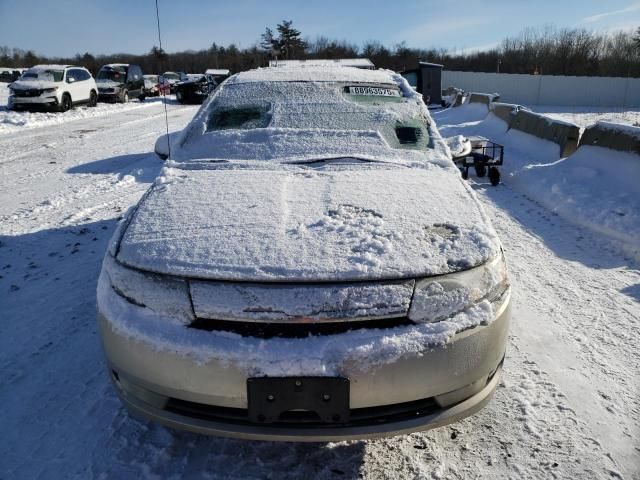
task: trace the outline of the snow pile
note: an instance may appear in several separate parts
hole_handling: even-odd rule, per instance
[[[541,113],[553,119],[567,121],[583,127],[599,121],[612,122],[616,124],[623,124],[640,126],[640,108],[604,107],[574,106],[576,107],[535,105],[530,108],[537,113]]]
[[[155,349],[187,357],[203,364],[214,360],[244,371],[250,376],[349,375],[350,371],[368,371],[382,365],[394,363],[400,359],[419,356],[427,349],[444,345],[457,333],[477,326],[490,324],[494,318],[492,305],[486,300],[446,320],[438,322],[384,329],[362,329],[336,335],[310,337],[298,339],[273,338],[266,340],[225,332],[205,332],[201,330],[188,329],[158,315],[149,309],[133,305],[114,293],[104,272],[99,279],[97,295],[99,308],[105,313],[115,331],[133,340],[145,343]]]
[[[450,125],[458,126],[472,122],[477,122],[485,118],[489,112],[488,105],[481,103],[466,103],[458,107],[453,107],[433,112],[433,118],[436,122],[442,134],[446,136],[450,136],[442,131],[443,127],[452,126]]]
[[[60,124],[72,121],[92,118],[124,111],[147,107],[157,104],[163,100],[159,98],[153,99],[148,99],[144,102],[133,101],[127,104],[111,104],[99,103],[96,107],[78,106],[66,112],[11,111],[7,109],[8,93],[8,88],[0,88],[0,134],[14,132],[27,128],[32,128]]]
[[[491,114],[481,121],[469,121],[464,115],[446,116],[440,117],[437,113],[433,118],[461,122],[457,124],[449,123],[439,129],[444,136],[461,135],[480,135],[505,146],[505,161],[502,169],[504,182],[566,218],[614,238],[626,244],[625,249],[634,256],[640,256],[640,185],[637,181],[640,177],[640,156],[629,153],[589,145],[582,146],[571,156],[561,159],[559,145],[514,129],[508,130],[505,122]],[[603,122],[605,127],[637,135],[640,128]]]
[[[508,180],[520,190],[542,203],[548,208],[569,219],[634,246],[637,254],[640,254],[640,163],[640,156],[630,153],[586,145],[579,148],[573,155],[551,164],[530,164],[520,170]]]

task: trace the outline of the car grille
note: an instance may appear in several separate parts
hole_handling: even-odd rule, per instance
[[[268,427],[277,427],[281,426],[292,427],[306,427],[329,428],[337,426],[344,427],[349,427],[398,422],[432,414],[441,409],[433,397],[410,402],[373,407],[351,409],[349,422],[322,423],[315,412],[307,411],[294,411],[284,412],[277,422],[269,423]],[[249,420],[248,409],[213,406],[174,398],[170,398],[163,410],[183,416],[205,420],[238,425],[256,425]]]
[[[37,97],[41,95],[43,90],[39,90],[31,89],[29,90],[14,90],[14,96],[17,97]]]
[[[415,324],[406,317],[395,317],[371,320],[322,322],[296,323],[278,323],[234,321],[198,318],[190,324],[188,328],[210,331],[221,331],[235,333],[247,337],[255,337],[265,339],[277,337],[286,338],[304,338],[310,336],[320,336],[333,335],[359,329],[390,328]]]
[[[98,89],[99,93],[113,93],[114,91],[114,89],[112,88],[100,88]]]

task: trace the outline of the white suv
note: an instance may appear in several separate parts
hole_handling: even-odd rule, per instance
[[[64,112],[78,104],[87,104],[92,107],[96,105],[98,96],[96,83],[90,72],[86,68],[66,65],[38,65],[25,71],[18,80],[9,85],[10,93],[8,107],[12,110],[19,110],[31,107],[42,107],[51,108]]]

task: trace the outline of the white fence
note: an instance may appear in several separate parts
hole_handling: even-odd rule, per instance
[[[593,106],[604,107],[640,107],[640,78],[602,77],[581,77],[519,74],[503,74],[472,72],[442,71],[442,87],[454,86],[470,92],[500,93],[500,101],[525,105]]]

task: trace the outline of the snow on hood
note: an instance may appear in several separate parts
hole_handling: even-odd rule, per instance
[[[108,79],[99,79],[101,80],[96,80],[96,84],[98,87],[105,88],[117,88],[122,87],[122,84]]]
[[[54,88],[60,85],[61,82],[48,81],[44,80],[17,80],[11,84],[11,88],[17,90],[40,89]]]
[[[167,168],[138,208],[122,238],[117,258],[125,265],[158,273],[219,280],[255,281],[337,281],[409,278],[449,273],[482,264],[497,254],[500,242],[471,192],[455,172],[429,163],[420,167],[357,163],[316,167],[269,164],[262,167],[234,162],[207,169]]]

